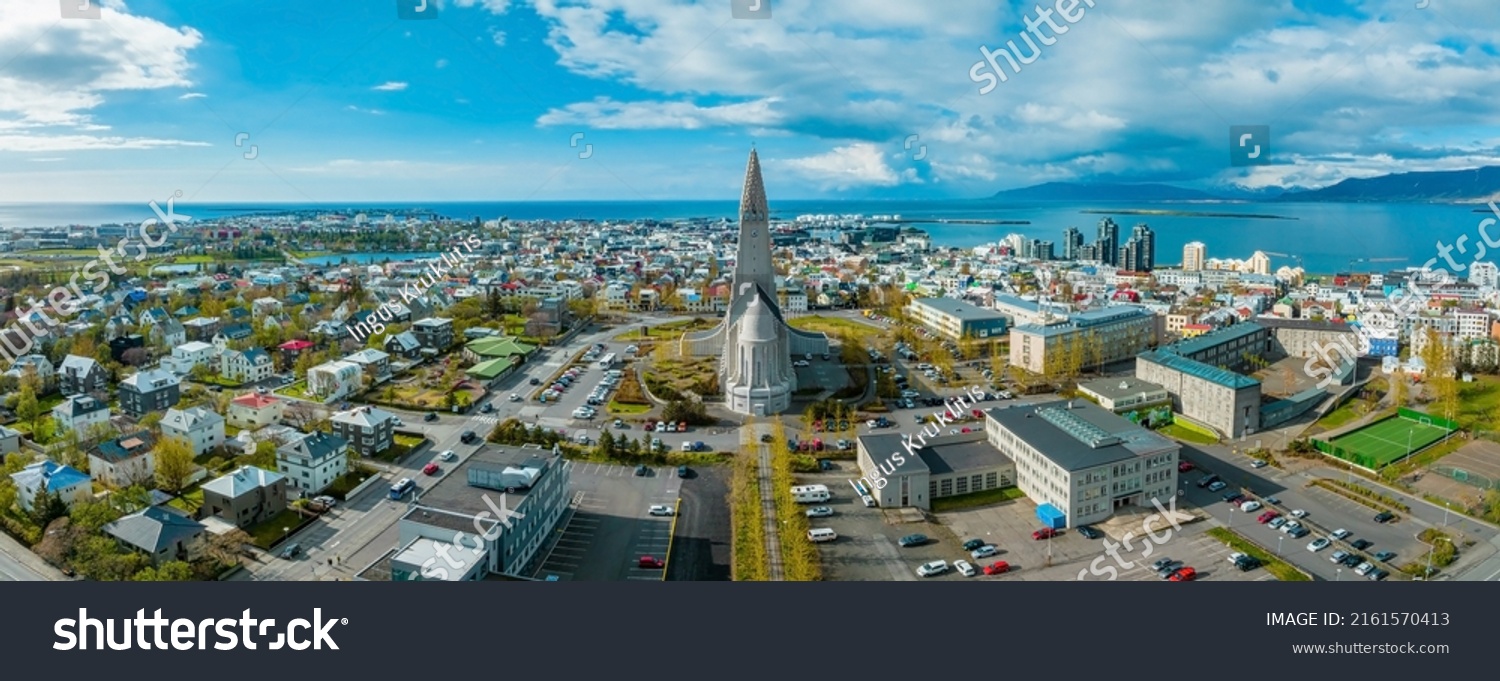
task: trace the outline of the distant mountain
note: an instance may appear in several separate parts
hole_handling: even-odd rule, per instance
[[[1299,191],[1289,191],[1268,201],[1322,202],[1484,202],[1500,198],[1500,167],[1491,166],[1458,171],[1430,171],[1403,173],[1360,179],[1350,178],[1320,189]]]
[[[1090,184],[1059,182],[1052,182],[1033,186],[997,192],[990,198],[1007,201],[1213,201],[1225,198],[1200,191],[1161,184]]]

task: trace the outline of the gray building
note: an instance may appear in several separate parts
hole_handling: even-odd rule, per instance
[[[68,354],[63,361],[58,372],[60,390],[64,396],[70,396],[88,394],[102,394],[107,392],[109,378],[108,371],[92,358]]]
[[[417,491],[411,506],[398,523],[398,547],[360,572],[360,577],[368,580],[469,581],[483,579],[490,575],[523,575],[557,524],[571,499],[570,462],[535,447],[496,447],[486,445],[433,486]]]
[[[270,519],[286,509],[287,501],[287,480],[282,474],[250,466],[244,466],[236,470],[202,485],[204,501],[199,510],[199,516],[216,515],[242,528]]]
[[[930,511],[933,499],[955,496],[1013,486],[1016,479],[1016,468],[1014,463],[986,441],[986,435],[981,429],[969,433],[932,438],[924,445],[910,441],[902,434],[886,433],[857,437],[857,460],[862,476],[861,481],[881,507],[915,507]]]
[[[331,417],[330,421],[333,431],[349,443],[350,447],[361,455],[368,457],[388,450],[394,443],[393,438],[396,418],[392,413],[370,406],[361,406],[351,410],[337,413]]]
[[[451,319],[430,317],[416,321],[412,324],[411,331],[424,348],[430,348],[442,352],[447,350],[454,344],[454,327]]]
[[[122,545],[148,556],[155,565],[171,561],[187,561],[199,557],[206,542],[206,526],[166,505],[148,507],[107,524],[102,529]]]
[[[180,398],[180,382],[176,375],[162,369],[146,369],[126,378],[120,382],[118,394],[121,411],[138,419],[148,413],[168,409],[176,405]]]
[[[923,326],[950,340],[989,338],[1005,335],[1008,319],[997,311],[984,309],[962,300],[951,298],[915,298],[908,304],[908,312]]]
[[[1108,520],[1119,507],[1154,508],[1153,498],[1165,506],[1176,493],[1180,445],[1084,400],[1071,400],[988,410],[985,430],[989,443],[1015,463],[1017,486],[1040,506],[1046,505],[1064,514],[1067,528]]]
[[[1164,386],[1170,394],[1174,411],[1194,421],[1213,428],[1223,437],[1234,438],[1256,432],[1260,426],[1261,384],[1255,379],[1161,350],[1141,354],[1137,359],[1135,373],[1137,378]]]

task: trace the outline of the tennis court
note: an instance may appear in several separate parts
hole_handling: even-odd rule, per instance
[[[1333,439],[1330,443],[1335,449],[1333,454],[1371,468],[1380,468],[1443,439],[1450,431],[1425,415],[1414,413],[1410,417],[1404,413],[1398,416],[1385,419]]]

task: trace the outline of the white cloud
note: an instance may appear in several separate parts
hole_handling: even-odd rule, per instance
[[[375,115],[384,115],[385,111],[378,109],[368,109],[356,106],[351,104],[351,105],[346,106],[346,110]]]
[[[445,68],[450,62],[446,59],[438,59],[435,63],[435,68],[440,69]]]
[[[737,127],[774,125],[782,121],[773,109],[778,100],[773,97],[743,103],[714,106],[701,106],[688,102],[621,102],[601,97],[589,102],[582,102],[551,110],[538,119],[538,124],[543,126],[578,125],[601,129],[697,129],[726,126]]]
[[[387,82],[373,87],[372,90],[385,92],[394,91],[402,91],[408,89],[408,83],[397,81],[389,81]]]
[[[203,93],[197,92],[190,92],[179,96],[178,99],[181,100],[185,100],[198,99],[207,97],[207,95]]]
[[[491,39],[496,46],[503,47],[506,45],[507,34],[505,32],[498,29],[491,29],[490,31]]]
[[[207,147],[212,145],[202,142],[152,138],[102,137],[83,135],[0,135],[0,151],[45,152],[87,150],[126,149],[149,149],[173,147]]]
[[[867,186],[894,186],[900,182],[900,176],[887,165],[883,156],[873,143],[856,143],[837,147],[826,153],[783,161],[779,163],[767,162],[770,167],[782,166],[808,179],[833,189],[844,189]]]

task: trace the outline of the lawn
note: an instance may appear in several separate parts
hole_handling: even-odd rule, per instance
[[[891,335],[884,329],[849,319],[812,315],[797,317],[789,320],[789,326],[808,331],[821,331],[833,339],[847,334],[855,337],[863,347],[875,347],[877,340],[884,341]]]
[[[1281,581],[1311,581],[1311,577],[1289,564],[1282,561],[1238,533],[1226,528],[1211,528],[1208,534],[1224,542],[1235,551],[1247,554],[1261,561],[1264,569]]]
[[[629,415],[642,414],[651,411],[653,405],[625,404],[612,401],[608,405],[607,409],[608,413],[618,415]]]
[[[305,517],[290,509],[286,509],[273,517],[248,529],[248,531],[255,546],[268,550],[302,527],[316,519],[315,517]]]
[[[168,505],[179,509],[194,515],[204,502],[203,495],[203,491],[198,486],[175,497],[167,503]]]
[[[720,322],[720,318],[695,317],[690,319],[667,323],[650,327],[646,335],[642,336],[642,327],[638,325],[631,325],[624,331],[614,336],[614,340],[621,341],[628,341],[675,340],[684,333],[711,329],[716,327]]]
[[[659,398],[669,400],[674,398],[671,392],[681,393],[691,391],[703,394],[717,391],[716,373],[719,357],[655,359],[650,360],[650,368],[642,373],[652,393]],[[663,385],[671,390],[660,390]]]
[[[1217,440],[1195,430],[1191,430],[1177,423],[1172,423],[1160,428],[1158,432],[1164,435],[1189,442],[1199,444],[1216,444]]]
[[[176,256],[171,264],[175,265],[198,264],[210,264],[216,262],[213,256],[207,255],[193,255],[189,256]]]
[[[285,396],[303,399],[311,399],[306,392],[307,385],[305,380],[300,380],[292,384],[277,390],[276,392]]]
[[[1447,430],[1439,426],[1422,423],[1402,417],[1394,417],[1382,420],[1365,427],[1332,439],[1329,443],[1347,453],[1352,457],[1342,457],[1362,465],[1360,459],[1367,457],[1374,462],[1373,468],[1380,468],[1438,441],[1448,434]]]
[[[1026,496],[1016,487],[1012,486],[955,496],[932,499],[932,512],[937,513],[949,512],[963,509],[974,508],[1015,500]]]
[[[211,386],[215,385],[227,388],[238,388],[242,386],[242,383],[222,376],[211,374],[201,379],[196,379],[199,383]]]

